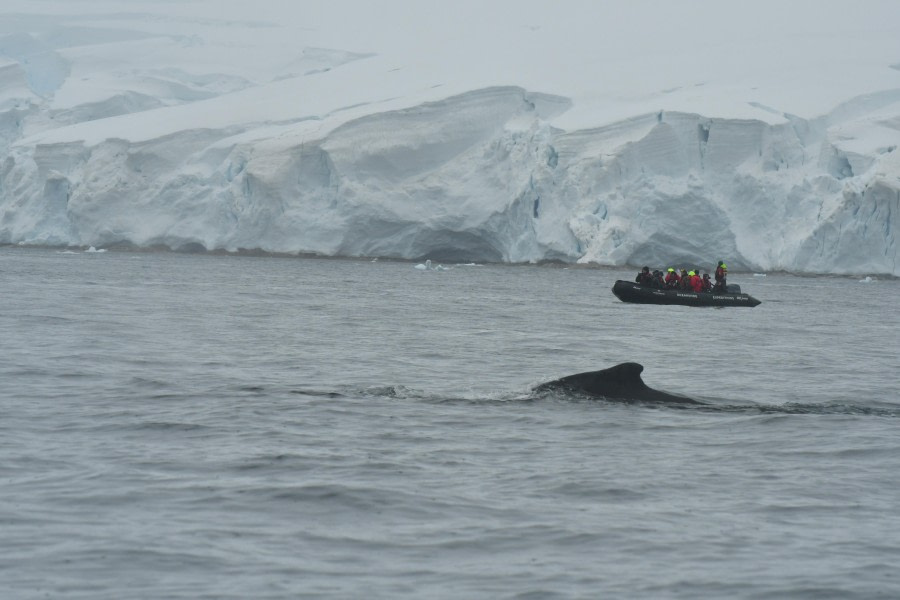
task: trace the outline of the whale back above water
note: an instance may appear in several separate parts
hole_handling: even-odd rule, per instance
[[[626,362],[607,369],[580,373],[568,376],[539,385],[534,388],[535,392],[555,391],[560,390],[602,397],[608,400],[684,404],[702,404],[687,397],[670,394],[651,388],[644,383],[640,375],[644,368],[640,363]]]

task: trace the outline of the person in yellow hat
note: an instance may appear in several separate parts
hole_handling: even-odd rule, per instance
[[[669,267],[666,274],[665,278],[665,282],[666,288],[678,288],[681,280],[681,278],[673,267]]]
[[[715,282],[714,289],[717,291],[726,291],[726,285],[727,267],[723,261],[719,259],[717,267],[714,274]]]
[[[694,270],[689,271],[689,289],[694,292],[700,292],[702,289],[702,281],[700,275]]]

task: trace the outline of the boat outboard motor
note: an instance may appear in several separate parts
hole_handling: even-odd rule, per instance
[[[727,284],[726,287],[726,291],[727,293],[736,294],[742,294],[741,290],[740,285],[736,284]]]

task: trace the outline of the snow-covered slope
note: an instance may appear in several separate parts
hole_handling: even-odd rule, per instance
[[[900,5],[892,0],[862,0],[848,12],[846,3],[760,0],[751,4],[713,0],[566,1],[551,3],[506,0],[442,2],[395,0],[385,3],[342,0],[168,1],[6,0],[0,8],[0,243],[150,246],[511,262],[556,260],[605,264],[709,264],[725,258],[731,268],[900,275],[897,249],[900,214]]]

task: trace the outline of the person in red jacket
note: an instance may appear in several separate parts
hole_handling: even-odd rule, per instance
[[[698,293],[702,291],[702,281],[700,276],[694,271],[689,271],[690,281],[690,289],[694,292]]]
[[[665,278],[665,283],[667,288],[677,288],[680,286],[681,278],[675,270],[675,269],[671,267],[667,269],[667,274]]]

